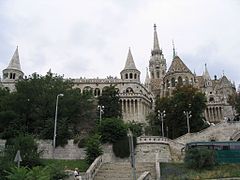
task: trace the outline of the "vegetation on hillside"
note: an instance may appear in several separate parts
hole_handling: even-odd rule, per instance
[[[172,96],[159,99],[156,102],[155,108],[155,112],[148,117],[150,126],[146,128],[146,133],[149,134],[157,135],[161,134],[161,121],[158,117],[158,111],[159,109],[162,113],[165,109],[164,126],[164,134],[170,138],[174,139],[182,135],[187,133],[187,125],[186,116],[184,115],[184,111],[191,112],[192,117],[190,119],[190,128],[191,132],[195,132],[199,131],[208,126],[205,121],[203,115],[204,110],[206,107],[206,99],[204,94],[200,92],[195,88],[191,86],[184,86],[182,87],[177,87]]]

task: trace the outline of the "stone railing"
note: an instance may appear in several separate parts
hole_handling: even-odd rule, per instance
[[[86,172],[86,173],[83,177],[82,175],[82,180],[93,180],[98,170],[101,166],[103,162],[103,160],[102,156],[98,156],[100,157],[97,157],[93,163],[91,165]]]
[[[142,137],[138,137],[137,140],[137,144],[143,144],[154,143],[169,144],[169,139],[165,137],[155,136],[140,136]]]
[[[143,172],[137,180],[151,180],[151,173],[147,171]]]

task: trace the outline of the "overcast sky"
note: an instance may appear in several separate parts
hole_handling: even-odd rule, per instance
[[[134,60],[137,67],[141,72],[141,79],[144,80],[153,44],[153,24],[156,22],[160,46],[167,60],[167,67],[169,68],[172,58],[172,40],[174,39],[178,55],[192,71],[196,71],[197,75],[202,75],[204,68],[206,62],[212,79],[214,75],[221,77],[223,73],[231,80],[236,82],[237,86],[240,82],[240,34],[240,0],[84,0],[0,0],[0,70],[6,68],[18,44],[22,69],[26,75],[36,72],[43,75],[51,68],[53,72],[67,77],[76,78],[82,77],[91,78],[95,77],[104,78],[109,75],[119,77],[119,73],[124,67],[127,56],[128,48],[131,47]]]

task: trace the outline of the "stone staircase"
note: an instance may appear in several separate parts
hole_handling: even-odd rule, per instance
[[[118,162],[112,163],[104,163],[98,171],[94,179],[95,180],[131,180],[132,178],[132,170],[129,162]],[[141,162],[136,163],[136,175],[137,179],[144,171],[149,171],[151,174],[152,179],[156,179],[156,176],[155,163],[143,162]]]

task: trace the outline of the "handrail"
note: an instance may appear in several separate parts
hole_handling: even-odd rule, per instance
[[[85,177],[84,179],[89,180],[93,180],[93,179],[95,176],[98,170],[101,166],[103,162],[103,160],[102,155],[100,156],[98,156],[91,165],[86,172]]]
[[[151,180],[151,173],[147,171],[143,172],[137,180]]]

